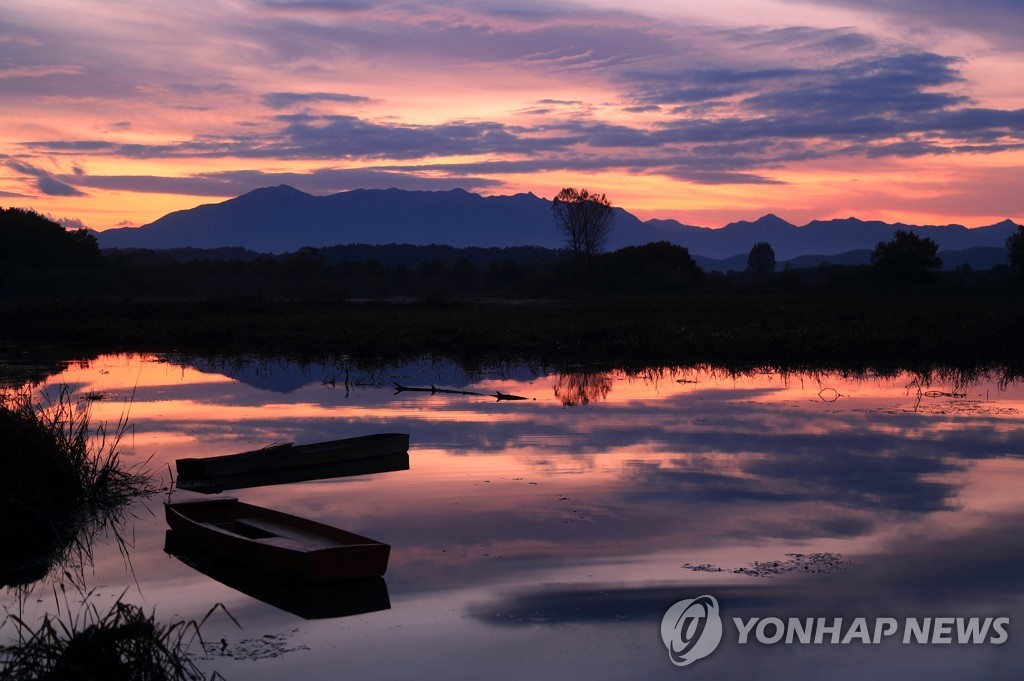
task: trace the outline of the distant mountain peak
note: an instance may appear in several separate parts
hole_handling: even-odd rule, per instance
[[[263,187],[252,190],[233,199],[229,199],[226,203],[236,202],[265,204],[275,202],[291,202],[313,197],[309,194],[285,184],[275,186],[269,187]]]
[[[306,193],[291,186],[286,184],[278,184],[280,185],[257,188],[247,193],[250,194],[300,194],[307,195]]]
[[[746,232],[752,229],[759,232],[763,231],[785,229],[783,230],[796,229],[796,226],[781,218],[774,214],[770,213],[760,217],[754,221],[739,221],[728,224],[723,229],[731,230],[733,231],[738,230]]]
[[[772,213],[765,214],[767,215],[762,216],[752,223],[760,227],[764,227],[768,226],[775,227],[793,227],[794,225],[786,220]]]
[[[312,195],[285,184],[257,189],[236,198],[171,213],[146,226],[108,230],[97,236],[102,248],[208,248],[241,247],[260,252],[283,253],[305,246],[321,247],[356,243],[445,244],[456,247],[506,247],[519,246],[564,247],[564,241],[552,221],[550,201],[530,192],[507,196],[485,196],[464,190],[412,191],[396,189],[357,189],[326,195]],[[692,254],[717,259],[747,254],[756,242],[770,242],[779,261],[807,254],[826,256],[875,247],[880,241],[891,239],[896,229],[907,228],[930,235],[943,250],[983,247],[1003,248],[1006,238],[1018,228],[1012,220],[974,230],[958,226],[917,227],[851,218],[811,222],[800,228],[771,212],[751,221],[734,222],[719,229],[688,226],[673,220],[642,220],[618,207],[608,249],[665,240],[688,248]]]

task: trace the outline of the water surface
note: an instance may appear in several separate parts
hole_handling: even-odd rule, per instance
[[[215,644],[200,667],[232,679],[316,678],[593,678],[784,678],[813,674],[821,678],[1021,678],[1024,662],[1017,622],[1021,614],[1024,500],[1022,459],[1024,387],[985,377],[967,384],[909,375],[735,373],[713,368],[560,374],[522,367],[470,374],[451,364],[425,362],[378,369],[132,355],[102,357],[55,373],[40,390],[72,383],[80,395],[103,396],[90,402],[94,419],[115,421],[127,411],[134,428],[124,443],[129,462],[143,462],[166,479],[176,457],[226,454],[286,441],[304,443],[378,432],[407,432],[411,435],[410,470],[233,491],[245,501],[333,524],[393,545],[386,583],[390,609],[341,618],[306,620],[226,587],[166,553],[162,498],[138,502],[121,534],[131,539],[130,569],[115,540],[99,540],[85,574],[100,607],[121,595],[164,618],[201,619],[215,603],[223,603],[242,628],[217,613],[204,624],[203,635]],[[661,616],[675,601],[707,593],[719,598],[725,617],[1009,616],[1010,640],[1002,645],[738,646],[728,639],[711,657],[683,670],[672,665],[660,636]],[[26,599],[7,592],[3,604],[30,617],[55,610],[50,586],[38,585]],[[478,393],[394,392],[394,383]],[[499,402],[496,391],[528,398]],[[175,500],[202,496],[176,489]]]

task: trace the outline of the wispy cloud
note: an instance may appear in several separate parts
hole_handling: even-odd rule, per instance
[[[353,104],[367,103],[372,100],[368,97],[339,93],[331,93],[317,92],[307,93],[285,92],[276,92],[263,95],[262,100],[267,106],[276,109],[282,109],[301,104],[307,104],[321,102],[327,102]]]
[[[20,174],[36,178],[35,183],[37,189],[46,196],[84,196],[85,194],[71,185],[59,180],[51,173],[27,163],[14,160],[8,160],[6,165],[11,169]]]
[[[409,190],[429,190],[434,191],[455,189],[484,190],[500,187],[501,181],[479,177],[446,173],[431,168],[431,175],[421,171],[382,170],[371,168],[320,168],[305,172],[266,172],[258,170],[245,170],[194,174],[186,177],[88,175],[66,179],[84,187],[107,190],[148,193],[181,194],[197,196],[230,197],[251,191],[261,187],[286,184],[310,193],[325,194],[360,188],[375,189],[397,188]]]
[[[271,9],[297,11],[323,11],[347,13],[373,8],[373,3],[356,0],[258,0],[257,5]]]
[[[39,40],[30,36],[4,34],[0,34],[0,43],[12,43],[29,47],[38,47],[42,44]]]
[[[65,217],[55,218],[48,216],[53,220],[67,229],[78,230],[89,228],[81,219]]]
[[[8,67],[10,68],[0,67],[0,79],[29,78],[40,78],[53,75],[71,75],[80,74],[82,70],[81,66],[71,65],[40,65],[38,66]]]
[[[877,182],[896,163],[943,159],[949,180],[983,155],[1000,157],[1002,166],[1020,166],[1001,157],[1024,153],[1024,96],[1015,84],[979,84],[978,61],[990,55],[927,38],[954,29],[979,40],[1010,35],[1023,20],[1007,0],[981,0],[976,13],[953,1],[801,0],[779,4],[779,19],[755,27],[727,1],[717,18],[692,21],[658,15],[663,6],[639,2],[629,11],[540,1],[373,2],[361,0],[211,0],[191,10],[147,0],[136,4],[68,3],[59,26],[29,4],[11,8],[0,44],[1,151],[19,159],[4,166],[11,182],[28,182],[44,196],[98,198],[116,185],[128,191],[212,196],[249,187],[249,182],[304,182],[309,191],[336,191],[356,181],[414,186],[534,189],[537,176],[579,178],[602,172],[610,193],[628,192],[639,175],[666,197],[683,195],[682,184],[754,189],[783,182],[796,198],[802,182],[817,183],[816,167],[857,167],[865,182]],[[45,172],[54,157],[67,166],[117,158],[125,170],[102,175]],[[912,13],[927,33],[886,31]],[[231,178],[220,173],[233,166],[250,175]],[[195,166],[182,178],[181,161]],[[716,200],[733,201],[723,190]]]
[[[992,41],[1001,48],[1020,51],[1024,49],[1019,38],[1024,31],[1024,14],[1019,3],[1014,0],[973,0],[969,4],[957,0],[803,0],[804,3],[849,8],[862,12],[871,12],[887,18],[902,27],[911,25],[921,32],[933,27],[976,34]]]

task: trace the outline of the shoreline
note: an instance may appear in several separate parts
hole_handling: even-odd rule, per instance
[[[193,300],[7,299],[0,302],[0,347],[111,352],[173,352],[197,354],[314,357],[346,356],[391,361],[427,356],[441,356],[469,364],[518,362],[554,365],[607,364],[619,366],[709,364],[869,368],[918,368],[930,365],[966,367],[1024,367],[1024,300],[1011,296],[901,294],[845,296],[764,294],[609,298],[533,301],[358,302],[319,300],[271,300],[256,298]]]

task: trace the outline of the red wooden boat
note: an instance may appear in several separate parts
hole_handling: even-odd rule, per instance
[[[241,502],[231,497],[164,503],[168,525],[184,539],[216,555],[243,565],[309,582],[322,582],[335,580],[382,576],[386,570],[390,552],[390,545],[321,523]]]
[[[365,614],[390,609],[390,600],[384,577],[373,577],[315,583],[301,581],[271,574],[224,559],[198,547],[183,539],[174,530],[166,530],[164,550],[199,572],[253,598],[306,619],[323,619]]]

